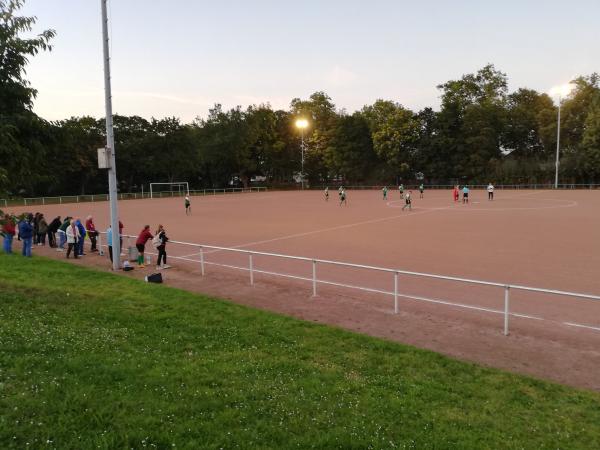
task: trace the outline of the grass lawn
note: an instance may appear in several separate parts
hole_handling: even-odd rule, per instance
[[[600,448],[600,395],[458,361],[430,352],[332,328],[296,320],[163,286],[152,285],[43,258],[0,255],[0,449],[51,448],[64,449],[113,448],[396,448],[585,449]]]

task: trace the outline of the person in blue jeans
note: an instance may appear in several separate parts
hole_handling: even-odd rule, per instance
[[[14,236],[16,232],[14,223],[11,217],[6,213],[2,226],[2,231],[4,236],[3,245],[3,249],[5,253],[10,254],[12,253],[12,243]]]
[[[22,251],[22,255],[27,257],[31,257],[32,242],[33,236],[33,226],[32,224],[33,220],[33,216],[30,212],[26,219],[22,220],[19,224],[19,232],[20,238],[23,242]]]
[[[81,256],[85,255],[84,252],[84,241],[86,234],[86,230],[80,219],[76,219],[76,225],[78,229],[80,234],[80,238],[77,244],[78,255]]]

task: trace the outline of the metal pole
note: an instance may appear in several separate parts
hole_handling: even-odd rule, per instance
[[[250,252],[249,257],[249,262],[250,280],[250,284],[253,285],[254,285],[254,281],[253,266],[253,256]]]
[[[205,271],[204,256],[203,247],[200,247],[201,273],[202,277],[203,276],[205,275]]]
[[[111,225],[113,236],[113,249],[115,257],[113,259],[113,270],[120,270],[120,256],[121,252],[120,243],[117,198],[117,188],[116,167],[114,138],[111,85],[110,64],[109,39],[108,28],[107,0],[101,0],[103,45],[104,67],[105,101],[106,117],[106,127],[107,147],[110,154],[110,167],[108,173],[110,203]]]
[[[561,111],[561,97],[559,96],[558,108],[557,141],[556,151],[555,172],[555,189],[559,188],[558,187],[559,165],[559,161],[560,139],[560,133]]]
[[[508,286],[505,286],[504,305],[504,334],[506,337],[509,333],[509,312],[510,286],[506,285]]]
[[[304,188],[304,128],[301,128],[301,186],[303,190]]]
[[[394,311],[396,315],[398,312],[398,276],[399,276],[398,272],[395,272],[394,275]]]
[[[313,292],[313,296],[314,298],[317,294],[316,269],[316,260],[313,260],[312,263],[312,274]]]

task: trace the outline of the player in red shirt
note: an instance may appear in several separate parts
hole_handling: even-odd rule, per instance
[[[145,245],[147,241],[153,239],[153,235],[151,234],[149,225],[145,225],[144,229],[140,233],[136,241],[136,247],[139,253],[138,258],[138,264],[141,268],[145,267],[144,262],[144,257]]]

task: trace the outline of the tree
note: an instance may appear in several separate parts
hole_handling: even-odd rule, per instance
[[[582,141],[582,151],[584,158],[584,170],[587,177],[587,181],[596,183],[600,178],[600,95],[597,95],[588,113],[585,123]]]
[[[369,125],[371,132],[375,153],[386,166],[386,177],[407,177],[414,168],[413,164],[419,138],[419,123],[413,112],[394,102],[382,100],[377,100],[373,105],[363,107],[361,113]]]
[[[16,15],[23,5],[22,0],[0,0],[0,160],[7,161],[7,165],[20,168],[19,172],[5,168],[0,169],[0,190],[5,190],[18,184],[23,173],[31,173],[33,167],[26,167],[30,160],[25,153],[32,150],[31,146],[39,147],[41,143],[30,140],[22,141],[22,136],[35,136],[37,131],[45,125],[31,112],[32,105],[36,92],[25,77],[28,58],[35,55],[40,51],[51,50],[50,41],[55,35],[54,30],[47,30],[32,38],[23,38],[23,34],[31,32],[36,22],[36,17],[26,17]],[[34,181],[29,179],[30,188]],[[26,126],[32,126],[30,130],[26,130]]]

